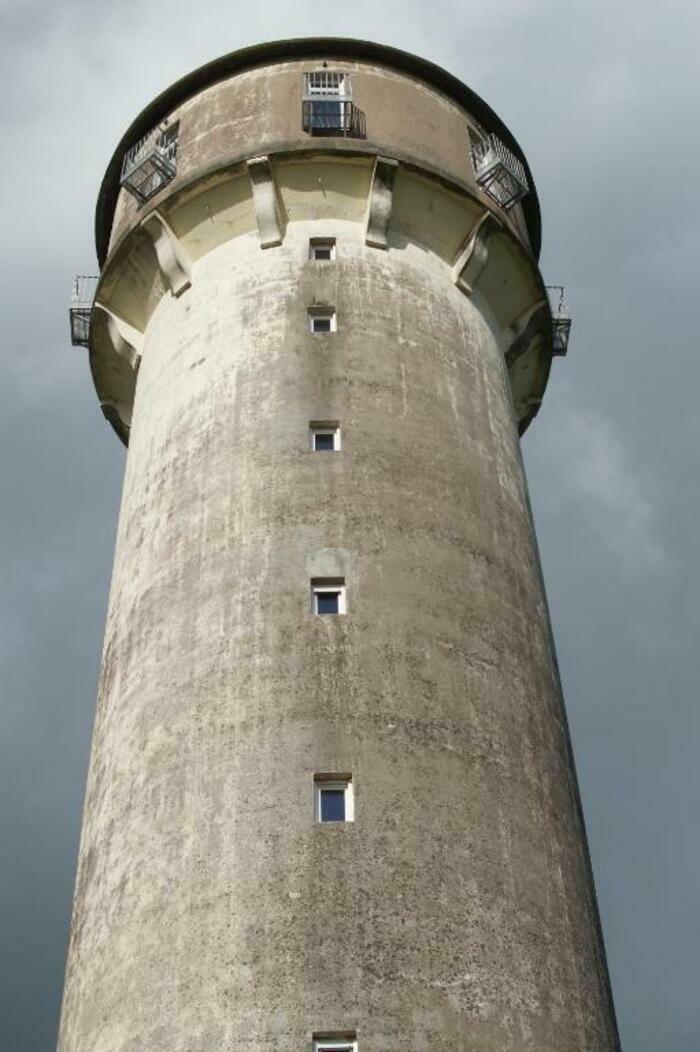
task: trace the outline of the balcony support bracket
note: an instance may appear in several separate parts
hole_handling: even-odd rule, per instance
[[[156,210],[148,215],[141,223],[141,227],[150,238],[155,250],[159,267],[166,283],[174,296],[178,297],[191,286],[191,263],[179,240],[160,213]]]
[[[475,223],[458,255],[453,267],[453,281],[467,296],[471,296],[488,261],[489,239],[501,228],[501,224],[490,211],[486,211]]]
[[[540,339],[547,330],[548,303],[547,299],[540,299],[528,307],[522,314],[511,323],[510,328],[513,335],[513,339],[505,355],[506,362],[509,368],[530,349],[535,339]]]
[[[260,245],[261,249],[282,245],[284,233],[281,218],[281,211],[273,172],[269,157],[261,156],[247,160],[247,167],[251,185]]]
[[[116,353],[127,360],[134,372],[138,371],[141,359],[142,335],[135,329],[113,313],[100,302],[96,302],[93,309],[105,315],[107,331],[111,342]]]
[[[389,158],[378,156],[376,160],[368,199],[365,241],[368,246],[387,249],[387,234],[393,206],[393,190],[396,173],[398,169],[398,161]]]

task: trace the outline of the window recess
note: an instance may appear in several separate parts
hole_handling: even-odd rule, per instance
[[[316,774],[314,778],[315,820],[320,823],[341,822],[354,822],[354,799],[352,778],[351,774]]]
[[[308,312],[310,333],[315,334],[332,333],[337,331],[337,318],[335,310],[331,307],[315,307],[309,308]]]
[[[309,244],[309,259],[315,261],[333,261],[336,257],[336,238],[311,238]]]
[[[304,73],[302,112],[302,126],[304,131],[317,136],[341,136],[357,138],[366,138],[365,114],[352,103],[350,76],[344,72],[324,69]]]
[[[316,615],[344,615],[346,611],[346,590],[344,578],[317,578],[311,580],[311,590],[312,612]]]
[[[313,452],[332,452],[339,451],[341,447],[340,430],[339,426],[337,422],[316,422],[312,421],[309,426],[310,430],[310,447]]]

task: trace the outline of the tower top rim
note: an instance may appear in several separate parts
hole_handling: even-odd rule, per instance
[[[330,58],[376,62],[422,80],[450,97],[465,109],[489,131],[495,132],[522,161],[529,181],[530,191],[522,203],[533,255],[538,259],[541,245],[541,214],[536,189],[526,157],[514,136],[498,116],[479,95],[457,78],[436,64],[399,49],[370,41],[331,37],[309,37],[274,41],[230,52],[199,67],[170,85],[140,112],[122,137],[109,163],[99,191],[95,220],[96,249],[100,268],[105,263],[120,184],[119,179],[124,153],[181,104],[209,86],[229,76],[278,61],[298,59]]]

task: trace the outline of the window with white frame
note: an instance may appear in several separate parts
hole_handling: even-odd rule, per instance
[[[357,138],[366,138],[365,114],[355,106],[352,100],[351,76],[347,73],[324,68],[303,73],[302,127],[312,135],[347,136]]]
[[[346,127],[346,109],[351,106],[349,78],[344,73],[323,69],[305,74],[305,104],[309,129],[316,134],[326,134],[343,131]]]
[[[333,261],[336,257],[336,238],[311,238],[309,244],[309,259],[316,261]]]
[[[341,447],[341,443],[340,428],[337,422],[312,421],[309,426],[310,428],[310,444],[312,451],[316,452],[339,451]]]
[[[335,1036],[331,1035],[327,1037],[321,1036],[313,1038],[313,1052],[357,1052],[358,1048],[357,1041],[353,1032],[351,1035],[345,1034]]]
[[[320,823],[341,822],[354,822],[354,801],[352,777],[350,774],[316,774],[314,778],[314,802],[315,820]]]
[[[346,613],[346,590],[344,578],[316,578],[311,581],[312,612],[317,615],[341,615]]]
[[[309,308],[309,327],[312,334],[334,333],[337,328],[335,310],[331,308],[322,308]]]
[[[331,98],[335,97],[346,98],[350,97],[350,79],[347,73],[324,69],[309,72],[305,74],[305,95],[310,98]]]

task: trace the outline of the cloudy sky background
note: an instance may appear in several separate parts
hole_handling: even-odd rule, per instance
[[[174,79],[223,52],[273,38],[310,35],[362,36],[413,51],[445,67],[484,96],[511,128],[529,157],[543,208],[545,279],[568,286],[575,321],[568,359],[556,362],[545,404],[524,445],[582,792],[624,1052],[691,1052],[700,1047],[700,941],[698,816],[700,712],[697,702],[698,628],[698,389],[699,105],[700,5],[693,1],[507,0],[355,1],[349,4],[173,0],[103,3],[0,0],[0,63],[3,211],[0,245],[3,351],[0,361],[0,580],[0,1047],[5,1052],[54,1052],[82,802],[124,457],[123,449],[99,413],[84,352],[69,346],[67,300],[73,273],[94,272],[93,213],[99,183],[113,148],[136,113]]]

